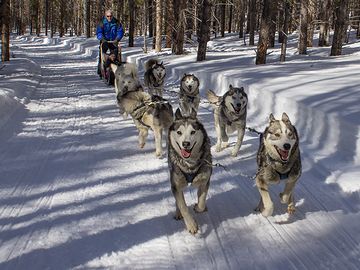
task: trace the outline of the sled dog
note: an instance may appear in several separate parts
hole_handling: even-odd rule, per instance
[[[150,94],[153,95],[155,94],[161,97],[163,93],[164,81],[166,73],[165,67],[161,61],[160,63],[155,59],[149,59],[145,64],[144,84],[147,87]]]
[[[138,78],[135,64],[131,63],[124,63],[120,65],[111,64],[111,68],[114,74],[115,74],[115,78],[114,82],[116,95],[120,94],[118,93],[124,94],[129,91],[132,91],[137,90],[140,85]]]
[[[270,184],[278,184],[283,179],[285,183],[284,191],[280,195],[280,202],[288,205],[287,212],[293,214],[295,210],[293,190],[296,183],[301,174],[302,169],[299,146],[299,140],[297,131],[290,121],[287,114],[283,112],[281,120],[276,120],[272,114],[270,114],[269,123],[264,132],[260,137],[260,143],[257,155],[257,160],[258,168],[256,176],[256,184],[260,193],[261,197],[258,207],[254,210],[260,211],[264,217],[272,215],[274,207],[268,189]]]
[[[210,141],[202,124],[196,118],[194,110],[190,116],[183,116],[179,109],[176,110],[174,122],[169,129],[168,158],[168,162],[170,174],[171,189],[175,198],[176,204],[176,210],[175,219],[179,220],[183,218],[187,229],[190,233],[194,234],[198,231],[198,227],[197,223],[191,214],[186,204],[183,191],[189,183],[198,189],[197,194],[198,200],[194,207],[194,211],[199,213],[207,210],[206,205],[206,198],[210,183],[210,177],[212,173],[212,158],[210,148],[211,148]]]
[[[140,85],[136,90],[127,92],[123,94],[119,92],[117,96],[118,105],[125,113],[130,114],[139,132],[139,144],[140,148],[144,148],[149,129],[153,130],[155,139],[156,156],[161,157],[163,153],[162,147],[163,133],[167,134],[169,128],[173,121],[173,110],[171,104],[161,97],[155,95],[151,97],[148,93],[144,92]]]
[[[191,111],[193,110],[197,113],[199,105],[200,100],[199,89],[199,81],[197,77],[195,75],[191,74],[187,74],[185,73],[181,80],[180,87],[179,95],[179,99],[180,103],[179,106],[183,115],[186,116],[190,115]]]
[[[230,85],[228,91],[222,96],[217,96],[213,91],[209,90],[207,92],[207,98],[214,108],[214,116],[215,128],[217,136],[216,152],[220,152],[222,149],[222,142],[225,142],[225,148],[228,144],[228,134],[232,133],[237,131],[237,141],[232,151],[231,155],[235,157],[237,155],[242,143],[245,131],[246,125],[247,107],[248,99],[243,87],[237,88]]]

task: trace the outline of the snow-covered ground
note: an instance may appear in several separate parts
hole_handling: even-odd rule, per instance
[[[217,153],[213,150],[213,160],[226,168],[214,167],[207,203],[209,211],[195,216],[200,226],[200,231],[195,237],[186,231],[183,222],[174,220],[175,202],[170,190],[166,158],[155,159],[153,135],[151,132],[144,149],[137,148],[137,133],[131,119],[123,120],[118,113],[113,88],[106,86],[96,75],[96,69],[98,42],[94,39],[77,38],[13,37],[11,41],[14,58],[0,67],[0,269],[277,269],[360,269],[360,41],[354,41],[344,46],[344,56],[328,57],[330,48],[310,48],[307,56],[296,55],[295,40],[291,41],[286,63],[279,63],[279,48],[271,49],[267,65],[254,66],[255,48],[245,46],[234,35],[209,41],[207,61],[197,63],[195,50],[189,46],[185,55],[175,56],[168,52],[143,54],[140,47],[122,49],[125,60],[138,64],[139,74],[143,74],[143,63],[152,56],[164,61],[167,69],[166,94],[175,109],[179,79],[185,73],[193,73],[200,78],[202,100],[198,117],[204,124],[213,144],[216,140],[212,110],[204,98],[206,89],[212,89],[219,94],[224,93],[230,83],[236,86],[244,86],[249,96],[248,126],[261,131],[265,128],[270,112],[279,117],[285,110],[297,128],[301,139],[303,173],[295,189],[297,211],[292,217],[285,214],[286,208],[277,199],[282,186],[271,186],[271,192],[275,205],[274,217],[265,218],[253,211],[260,197],[252,179],[256,169],[255,158],[259,140],[257,133],[247,132],[238,157],[230,157],[230,148]],[[195,203],[196,190],[189,188],[185,195],[189,204]]]

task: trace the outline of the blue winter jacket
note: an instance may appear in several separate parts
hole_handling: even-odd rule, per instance
[[[121,24],[118,20],[113,17],[111,21],[109,23],[106,18],[107,17],[103,17],[101,22],[100,23],[97,27],[96,31],[97,37],[97,39],[102,40],[100,39],[104,38],[108,41],[112,41],[116,39],[119,41],[121,40],[124,34],[124,32],[123,28]]]

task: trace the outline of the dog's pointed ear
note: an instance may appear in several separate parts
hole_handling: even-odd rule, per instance
[[[192,107],[191,112],[189,117],[192,119],[196,120],[197,113],[196,112]]]
[[[285,112],[283,112],[282,117],[282,121],[285,122],[290,123],[291,124],[290,120],[288,116]]]
[[[163,65],[163,61],[160,62],[162,63],[158,64],[162,66]]]
[[[229,86],[229,94],[232,95],[235,93],[235,90],[233,86],[232,85],[231,83]]]
[[[276,120],[273,114],[271,113],[269,117],[270,123],[276,121]]]
[[[175,120],[179,120],[183,118],[183,117],[179,108],[178,108],[175,113]]]

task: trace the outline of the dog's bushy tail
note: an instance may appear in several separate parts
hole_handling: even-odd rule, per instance
[[[215,94],[212,90],[208,90],[206,94],[208,100],[212,106],[217,107],[219,106],[221,102],[221,98]]]

